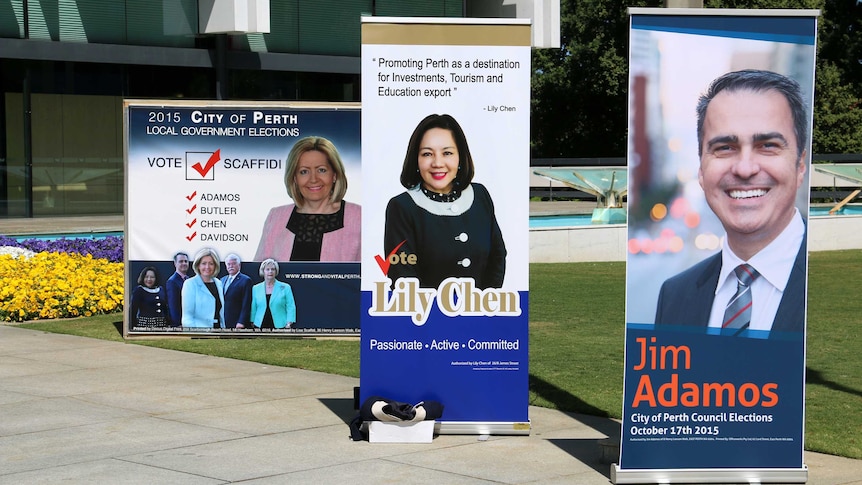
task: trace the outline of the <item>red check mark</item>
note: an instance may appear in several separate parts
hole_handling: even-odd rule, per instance
[[[206,177],[208,173],[220,159],[220,149],[218,149],[210,156],[205,165],[206,166],[201,166],[200,162],[193,164],[192,168],[198,172],[202,177]]]
[[[187,240],[189,241],[193,240],[196,236],[197,235],[196,231],[191,234],[191,235],[186,237]]]
[[[196,224],[197,223],[197,219],[195,218],[194,220],[189,223],[186,223],[187,227],[190,228]]]
[[[190,214],[196,210],[197,206],[196,204],[191,207],[191,208],[186,210],[187,213]]]
[[[191,201],[197,194],[197,192],[195,191],[190,195],[186,196],[187,200]]]
[[[379,255],[375,255],[375,259],[377,263],[383,272],[384,276],[388,275],[388,271],[390,266],[390,260],[391,256],[395,254],[406,241],[405,239],[395,247],[388,255],[385,260]]]

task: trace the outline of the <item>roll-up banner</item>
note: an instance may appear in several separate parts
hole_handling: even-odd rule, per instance
[[[124,336],[223,336],[359,335],[359,236],[361,224],[360,119],[359,104],[261,103],[130,100],[124,102],[126,168],[126,295]]]
[[[803,458],[808,202],[817,11],[764,10],[630,9],[629,192],[624,397],[620,463],[611,469],[614,483],[801,482],[808,480]]]
[[[486,19],[368,18],[362,22],[362,101],[363,208],[360,400],[380,396],[402,402],[438,401],[445,406],[438,432],[509,434],[528,434],[528,179],[522,175],[529,165],[530,21]]]

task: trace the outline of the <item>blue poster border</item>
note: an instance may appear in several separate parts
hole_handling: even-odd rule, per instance
[[[633,322],[629,314],[636,289],[629,285],[627,293],[623,411],[619,465],[612,465],[612,481],[617,484],[660,480],[670,483],[747,480],[753,477],[766,481],[804,482],[808,477],[804,462],[805,332],[749,331],[743,336],[732,336],[702,327],[661,325],[639,319],[649,317],[641,309]],[[644,34],[662,32],[708,37],[813,47],[816,41],[816,11],[786,14],[768,11],[713,15],[703,10],[688,16],[681,8],[665,14],[631,12],[632,42],[649,39]],[[641,108],[651,102],[642,100],[655,93],[643,84],[645,77],[657,73],[657,60],[645,55],[639,73]],[[804,76],[807,68],[813,74],[813,65],[797,67],[793,74]],[[641,170],[629,177],[629,185],[637,185]],[[631,278],[632,262],[629,255],[628,270]],[[639,193],[630,187],[630,197]],[[650,283],[659,288],[660,280]],[[633,231],[630,213],[629,232]]]

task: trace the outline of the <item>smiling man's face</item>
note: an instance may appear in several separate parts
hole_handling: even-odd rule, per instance
[[[740,258],[747,259],[774,240],[793,218],[796,193],[803,180],[806,168],[799,155],[790,105],[780,92],[773,90],[762,91],[740,90],[734,92],[722,91],[709,102],[704,119],[699,181],[710,207],[722,223],[727,233],[727,241]]]

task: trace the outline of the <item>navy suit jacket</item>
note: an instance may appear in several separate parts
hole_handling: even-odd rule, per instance
[[[656,325],[668,324],[707,327],[721,267],[721,252],[706,259],[686,270],[668,279],[663,283],[659,295],[655,321]],[[773,323],[772,330],[787,332],[803,332],[804,326],[806,290],[807,233],[799,249]],[[777,335],[771,331],[770,337]]]
[[[165,285],[168,313],[171,326],[180,326],[182,318],[182,298],[181,294],[184,280],[176,271],[168,278]]]
[[[224,308],[226,328],[235,328],[237,323],[241,323],[247,327],[250,322],[252,289],[253,284],[250,277],[240,272],[225,291],[224,298],[225,310]],[[221,277],[223,284],[227,281],[228,275]]]

